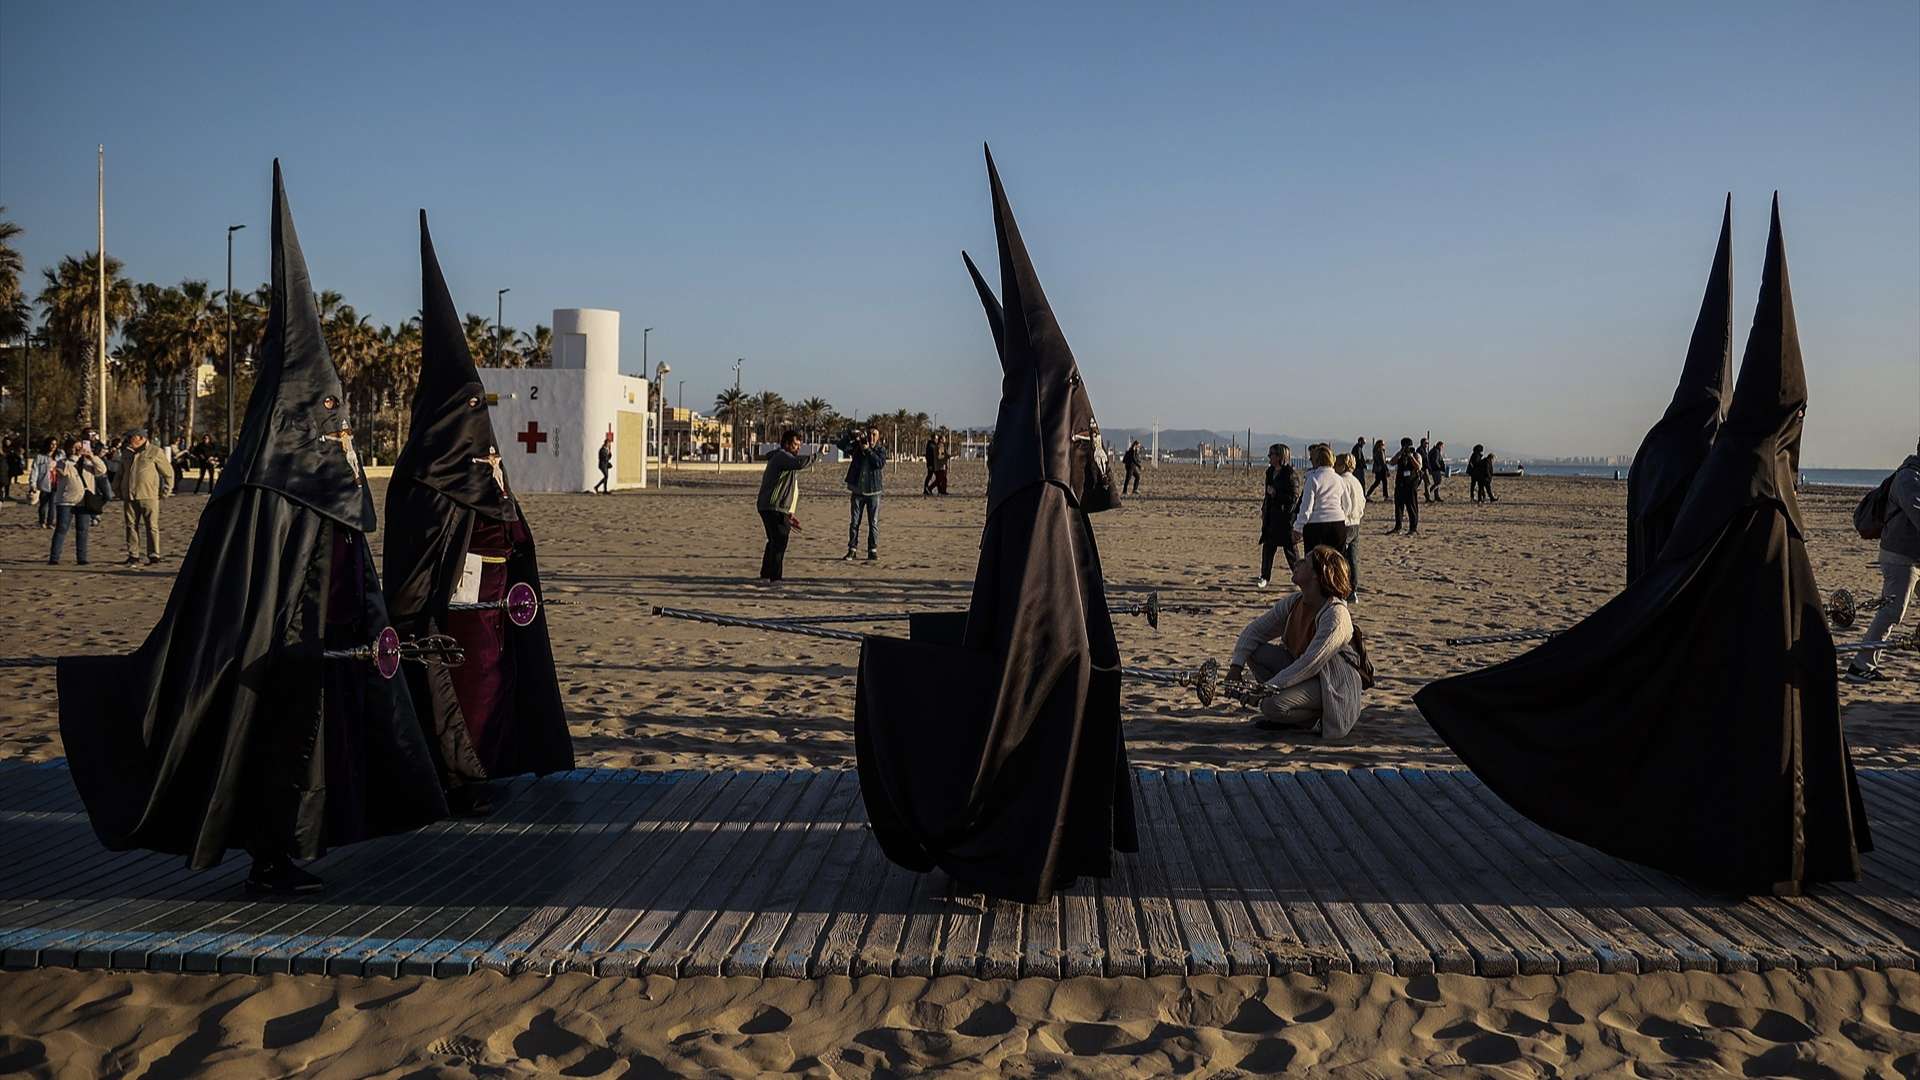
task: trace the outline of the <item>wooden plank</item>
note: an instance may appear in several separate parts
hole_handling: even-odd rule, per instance
[[[434,939],[402,960],[402,970],[442,975],[470,973],[478,968],[481,958],[498,949],[504,936],[533,910],[533,901],[547,899],[557,878],[571,868],[577,846],[596,844],[598,835],[610,819],[628,820],[634,800],[651,801],[645,797],[654,785],[635,782],[640,773],[630,772],[605,782],[589,781],[578,786],[588,793],[573,805],[572,813],[532,838],[532,846],[511,863],[512,869],[496,875],[481,891],[462,899],[468,902],[468,913],[436,930]]]
[[[413,842],[414,862],[402,866],[393,883],[366,881],[340,913],[324,923],[326,935],[311,935],[300,949],[292,941],[282,948],[287,968],[295,974],[333,973],[398,975],[403,960],[421,946],[437,942],[439,930],[456,920],[465,909],[462,902],[485,891],[497,875],[510,872],[532,847],[528,836],[551,822],[566,820],[572,814],[576,773],[566,773],[534,780],[529,798],[508,816],[495,811],[469,831],[452,831],[440,840],[444,853]]]
[[[1499,906],[1473,903],[1485,890],[1462,877],[1457,865],[1439,856],[1430,838],[1403,819],[1395,800],[1368,777],[1365,787],[1355,782],[1356,771],[1327,772],[1317,775],[1324,793],[1334,799],[1352,827],[1360,829],[1393,866],[1399,866],[1418,894],[1472,954],[1474,972],[1484,976],[1510,976],[1520,972],[1519,948],[1506,932],[1519,926]]]
[[[1165,772],[1166,795],[1172,806],[1171,823],[1184,839],[1183,855],[1189,853],[1199,886],[1203,889],[1222,934],[1224,948],[1232,973],[1265,976],[1271,972],[1264,943],[1222,848],[1187,770]]]
[[[1113,976],[1144,976],[1147,972],[1147,951],[1141,935],[1139,915],[1134,899],[1138,894],[1132,878],[1132,854],[1116,852],[1111,865],[1112,876],[1094,883],[1099,921],[1094,930],[1095,946],[1104,952],[1103,974]]]
[[[1019,966],[1022,977],[1060,979],[1064,958],[1061,943],[1061,894],[1057,892],[1045,902],[1026,906],[1022,953]]]
[[[762,895],[732,950],[718,958],[719,974],[762,976],[782,935],[805,897],[809,885],[822,871],[826,856],[859,790],[851,770],[826,771],[818,783],[823,785],[824,799],[807,821],[804,834],[791,841],[792,852],[784,858],[778,877],[769,873],[766,893]],[[710,953],[709,942],[703,942],[689,968],[705,972]]]
[[[886,860],[883,853],[878,853],[876,841],[876,857],[881,859],[879,882],[858,948],[850,958],[849,974],[854,976],[871,975],[890,975],[899,957],[900,942],[905,932],[908,914],[917,887],[932,887],[922,880],[926,875],[905,868]]]
[[[602,974],[641,974],[645,957],[660,945],[672,928],[714,883],[732,850],[775,801],[775,796],[787,792],[792,774],[786,771],[759,773],[737,800],[715,806],[724,812],[708,812],[714,820],[694,822],[682,836],[685,854],[674,860],[675,870],[648,905],[619,938],[597,950],[596,971]],[[711,910],[704,903],[699,910]]]
[[[1059,896],[1060,922],[1060,972],[1063,977],[1099,976],[1103,974],[1106,951],[1101,942],[1099,921],[1100,915],[1096,885],[1098,878],[1082,877]]]
[[[1190,958],[1189,945],[1182,940],[1182,923],[1196,918],[1190,904],[1176,903],[1175,882],[1162,853],[1166,828],[1164,820],[1159,821],[1147,794],[1149,770],[1132,769],[1139,828],[1140,851],[1133,856],[1129,866],[1145,931],[1148,975],[1178,975],[1187,973]],[[1225,971],[1226,962],[1216,940],[1210,962],[1214,971]]]
[[[973,976],[977,973],[981,958],[981,939],[988,903],[982,895],[963,891],[957,883],[948,881],[947,910],[941,950],[936,959],[936,973],[943,975]]]
[[[1230,975],[1232,969],[1221,930],[1217,925],[1188,850],[1187,843],[1168,792],[1168,773],[1160,770],[1141,770],[1137,776],[1143,797],[1138,805],[1145,813],[1149,826],[1142,833],[1142,857],[1160,868],[1171,897],[1173,909],[1187,944],[1188,960],[1192,974]],[[1251,936],[1250,921],[1246,929]]]
[[[1252,772],[1243,774],[1223,774],[1223,786],[1231,795],[1233,788],[1227,777],[1243,777],[1249,805],[1264,819],[1265,829],[1282,846],[1293,873],[1292,881],[1316,900],[1353,971],[1360,973],[1392,973],[1396,967],[1393,954],[1369,924],[1352,898],[1340,888],[1317,846],[1308,840],[1308,828],[1282,801],[1277,788],[1264,773]],[[1289,908],[1298,926],[1309,926],[1302,912]],[[1330,967],[1337,967],[1337,960],[1330,960]]]
[[[1274,974],[1312,971],[1312,956],[1295,931],[1273,890],[1264,880],[1247,836],[1237,820],[1211,768],[1189,771],[1184,776],[1192,803],[1207,820],[1210,833],[1218,844],[1211,856],[1203,856],[1201,861],[1217,865],[1227,874],[1245,906],[1253,927],[1253,942],[1262,952],[1267,969]]]
[[[638,772],[631,777],[629,796],[620,803],[616,813],[608,813],[582,826],[564,861],[550,871],[546,902],[522,914],[517,923],[502,933],[490,949],[476,959],[476,967],[510,974],[523,969],[524,955],[588,897],[591,884],[599,880],[594,870],[605,865],[612,847],[678,779],[679,773]]]
[[[1392,848],[1382,848],[1371,833],[1356,822],[1346,805],[1329,789],[1317,770],[1302,770],[1293,777],[1306,799],[1312,803],[1358,861],[1360,871],[1370,879],[1380,897],[1392,905],[1432,957],[1435,971],[1442,973],[1473,973],[1478,959],[1488,963],[1505,951],[1463,909],[1459,909],[1464,923],[1475,926],[1476,936],[1488,946],[1478,951],[1465,942],[1425,898],[1430,882]],[[1504,953],[1507,964],[1518,967],[1510,952]]]
[[[896,868],[885,858],[865,821],[856,831],[860,841],[850,867],[850,875],[840,893],[841,898],[819,944],[808,975],[850,975],[855,956],[859,952],[871,914],[875,908],[882,883],[890,878],[897,879]]]
[[[255,919],[237,929],[231,944],[224,946],[215,964],[219,970],[257,973],[290,971],[296,955],[330,937],[372,906],[375,898],[392,899],[404,888],[419,892],[430,888],[440,855],[461,849],[474,850],[485,844],[483,830],[502,826],[477,819],[448,819],[409,834],[391,836],[353,847],[341,862],[332,863],[333,853],[315,870],[330,876],[328,890],[305,901],[277,898],[262,901]],[[546,800],[549,792],[536,792],[530,801],[520,797],[534,788],[533,777],[519,777],[495,787],[494,820],[512,820]]]
[[[1343,896],[1347,897],[1378,936],[1392,960],[1392,972],[1402,975],[1434,974],[1434,960],[1422,939],[1404,922],[1399,911],[1358,866],[1344,839],[1332,831],[1291,773],[1260,777],[1285,807],[1306,844],[1318,851],[1321,863]]]
[[[1512,832],[1477,814],[1460,812],[1441,792],[1453,772],[1402,770],[1411,792],[1427,797],[1430,811],[1458,832],[1468,847],[1479,850],[1496,881],[1510,886],[1508,906],[1559,957],[1564,971],[1636,972],[1637,960],[1607,937],[1551,890],[1526,859],[1526,849],[1511,845]]]
[[[84,859],[79,868],[61,869],[56,852],[41,867],[25,866],[22,874],[30,880],[18,887],[21,898],[0,908],[0,962],[11,968],[61,962],[58,958],[43,958],[44,951],[96,924],[102,912],[124,908],[145,893],[192,877],[183,858],[142,853],[108,853],[98,860]]]
[[[1396,777],[1394,789],[1406,797],[1403,805],[1427,806],[1426,821],[1438,817],[1448,820],[1443,828],[1454,832],[1466,849],[1479,845],[1498,870],[1498,875],[1516,887],[1530,909],[1539,901],[1548,901],[1541,913],[1547,921],[1534,920],[1529,927],[1560,927],[1586,951],[1601,971],[1635,973],[1645,970],[1679,970],[1678,957],[1596,896],[1594,882],[1572,872],[1567,866],[1551,858],[1495,818],[1463,816],[1456,810],[1434,813],[1431,804],[1421,804],[1415,792],[1445,781],[1411,769]],[[1546,937],[1543,930],[1540,940],[1559,956],[1564,950],[1565,936]],[[1580,958],[1581,970],[1587,970],[1583,954],[1567,953]],[[1470,878],[1484,887],[1484,879]]]
[[[915,876],[893,972],[897,976],[929,977],[934,974],[935,959],[939,949],[939,936],[946,907],[947,875],[936,871],[929,871]]]
[[[985,931],[987,938],[980,965],[980,976],[989,979],[1013,979],[1019,976],[1020,950],[1020,939],[1025,905],[1002,899],[989,899]]]
[[[1797,962],[1787,950],[1755,933],[1752,928],[1726,914],[1723,900],[1710,899],[1680,880],[1627,860],[1613,859],[1618,866],[1637,877],[1665,902],[1655,909],[1678,927],[1678,919],[1690,919],[1711,928],[1712,934],[1736,948],[1741,956],[1751,958],[1758,970],[1797,969]],[[1518,835],[1547,832],[1498,799],[1470,774],[1435,774],[1435,779],[1448,781],[1443,785],[1436,782],[1434,796],[1476,810],[1504,823]],[[1688,933],[1719,956],[1724,950],[1687,926]],[[1611,858],[1595,850],[1596,858]]]
[[[1306,883],[1309,877],[1290,853],[1291,837],[1283,842],[1258,806],[1243,772],[1225,771],[1218,774],[1201,773],[1201,783],[1218,785],[1218,800],[1232,817],[1232,823],[1220,830],[1221,835],[1244,835],[1253,855],[1245,865],[1253,876],[1274,897],[1297,935],[1313,974],[1325,975],[1328,971],[1354,971],[1354,959]],[[1356,911],[1346,910],[1356,934],[1370,942],[1370,952],[1382,970],[1391,970],[1391,961]],[[1275,958],[1275,970],[1285,970],[1291,965]]]
[[[548,931],[520,950],[515,959],[516,969],[552,974],[561,970],[592,971],[592,958],[579,952],[576,944],[605,918],[627,888],[644,875],[673,836],[730,781],[732,773],[687,772],[675,774],[661,785],[661,796],[626,826],[577,890],[570,910]]]
[[[794,913],[769,952],[766,971],[773,977],[801,978],[813,973],[813,959],[824,947],[828,924],[834,919],[838,904],[859,902],[863,913],[868,896],[846,897],[860,855],[872,842],[869,832],[863,826],[865,815],[860,798],[849,799],[839,826],[830,839],[817,873],[812,875]],[[846,781],[858,793],[857,776]],[[857,931],[851,940],[858,941]]]
[[[647,973],[674,975],[720,974],[721,962],[747,921],[751,918],[767,888],[791,855],[793,844],[774,845],[783,831],[802,832],[833,784],[814,770],[795,770],[775,793],[759,821],[746,828],[706,886],[695,895],[690,906],[657,946],[647,953],[641,969]],[[698,968],[691,963],[698,946],[710,946]]]

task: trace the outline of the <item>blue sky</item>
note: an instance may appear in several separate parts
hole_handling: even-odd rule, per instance
[[[315,281],[389,323],[418,308],[416,207],[426,206],[457,303],[492,316],[495,288],[508,287],[507,323],[525,328],[563,305],[620,309],[625,367],[638,369],[642,326],[691,403],[708,404],[744,356],[747,388],[826,397],[845,410],[924,409],[949,422],[991,423],[998,384],[990,338],[958,255],[963,246],[996,273],[981,143],[990,140],[1031,249],[1104,423],[1390,436],[1430,428],[1449,440],[1554,454],[1629,452],[1666,403],[1697,308],[1725,191],[1734,193],[1736,332],[1742,344],[1758,282],[1769,194],[1779,188],[1812,395],[1805,459],[1809,465],[1883,465],[1910,451],[1920,430],[1920,4],[1799,4],[929,5],[81,5],[10,0],[0,6],[0,202],[21,226],[29,272],[93,245],[94,145],[108,146],[108,247],[139,280],[223,279],[225,224],[241,221],[235,279],[253,285],[265,277],[270,159],[281,157]]]

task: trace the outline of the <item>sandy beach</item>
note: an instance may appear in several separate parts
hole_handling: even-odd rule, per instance
[[[860,1077],[932,1070],[1009,1075],[1259,1074],[1289,1069],[1336,1075],[1913,1075],[1920,1067],[1920,984],[1910,972],[1651,976],[1173,978],[1002,982],[951,979],[627,980],[477,976],[450,980],[158,975],[57,971],[0,974],[0,1072],[34,1075],[742,1075],[767,1072]],[[580,764],[653,769],[851,767],[855,645],[651,617],[654,603],[761,617],[964,608],[983,514],[984,473],[962,464],[948,499],[919,497],[917,465],[898,467],[881,515],[881,561],[843,563],[846,506],[832,465],[808,473],[785,584],[751,585],[763,538],[750,506],[754,475],[686,470],[662,490],[602,497],[532,495],[523,500],[539,541],[557,658]],[[1206,709],[1174,689],[1134,685],[1124,695],[1128,747],[1136,764],[1272,769],[1362,766],[1459,767],[1409,702],[1425,682],[1525,648],[1448,649],[1446,636],[1566,625],[1614,595],[1624,578],[1624,485],[1603,479],[1498,480],[1499,504],[1474,506],[1457,478],[1442,504],[1424,507],[1420,534],[1390,536],[1391,505],[1370,503],[1361,550],[1359,619],[1381,678],[1353,735],[1337,742],[1274,737],[1251,727],[1238,707]],[[1227,657],[1234,635],[1279,590],[1256,591],[1258,474],[1171,467],[1148,472],[1146,493],[1094,520],[1112,601],[1159,595],[1169,610],[1156,634],[1139,619],[1118,620],[1127,663],[1169,669]],[[117,505],[94,533],[91,566],[45,566],[46,539],[23,504],[0,506],[0,586],[9,598],[7,655],[126,651],[140,643],[167,596],[176,562],[125,569]],[[1842,689],[1845,726],[1858,765],[1912,766],[1920,752],[1919,658],[1891,660],[1889,683]],[[1802,497],[1819,584],[1875,595],[1874,551],[1848,524],[1857,491],[1813,488]],[[62,755],[52,670],[19,669],[0,707],[0,759],[42,760]],[[182,495],[163,504],[163,544],[177,556],[206,497]]]

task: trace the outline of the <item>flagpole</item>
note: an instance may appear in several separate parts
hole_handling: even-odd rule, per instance
[[[99,382],[98,432],[103,441],[107,436],[107,380],[105,266],[104,235],[104,143],[98,146],[97,201],[98,222],[97,299],[98,305],[96,316],[97,375]]]

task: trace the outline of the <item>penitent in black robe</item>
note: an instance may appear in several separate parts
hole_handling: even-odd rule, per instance
[[[1629,584],[1652,566],[1669,536],[1692,483],[1708,455],[1724,416],[1731,385],[1732,299],[1730,194],[1726,203],[1715,257],[1678,385],[1662,418],[1648,431],[1633,460],[1628,482],[1627,579]]]
[[[58,671],[62,733],[74,779],[99,839],[111,849],[141,848],[184,855],[196,869],[215,865],[230,847],[275,856],[313,857],[326,847],[413,828],[443,816],[447,808],[403,681],[381,679],[371,663],[322,659],[322,650],[366,645],[389,623],[365,535],[374,525],[373,507],[351,449],[339,379],[324,348],[312,290],[275,163],[272,298],[258,378],[237,445],[200,519],[162,616],[142,646],[131,655],[63,658]]]
[[[574,760],[543,606],[529,626],[515,627],[502,609],[448,611],[470,556],[481,563],[478,601],[499,601],[513,584],[525,583],[541,594],[535,541],[500,464],[484,391],[432,245],[423,210],[420,220],[423,282],[421,378],[415,394],[411,429],[387,492],[384,566],[397,628],[406,636],[445,632],[460,641],[467,658],[459,667],[411,667],[406,674],[434,747],[443,783],[450,789],[489,777],[570,770]]]
[[[1511,662],[1431,684],[1414,696],[1425,717],[1491,790],[1537,823],[1601,850],[1729,891],[1795,893],[1811,882],[1857,878],[1870,835],[1839,717],[1835,649],[1825,621],[1792,487],[1807,396],[1776,203],[1759,303],[1732,406],[1658,560],[1612,601],[1563,634]]]
[[[1119,705],[1120,661],[1089,514],[1117,504],[1097,442],[1098,430],[1078,370],[1041,291],[989,157],[1007,311],[975,275],[1001,350],[1003,382],[987,517],[971,603],[959,640],[941,640],[937,618],[915,625],[915,641],[867,637],[860,661],[855,718],[861,788],[876,841],[891,860],[914,871],[943,869],[962,885],[1005,899],[1039,903],[1078,876],[1108,876],[1114,851],[1138,849]]]

